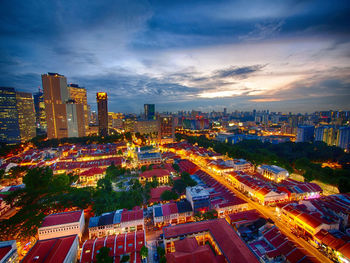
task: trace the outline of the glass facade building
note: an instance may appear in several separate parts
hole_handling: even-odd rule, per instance
[[[0,142],[10,144],[15,144],[20,142],[20,132],[18,118],[17,103],[16,96],[16,92],[14,88],[6,87],[0,87]]]

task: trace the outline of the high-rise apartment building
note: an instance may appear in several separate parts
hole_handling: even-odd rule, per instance
[[[87,101],[87,92],[85,88],[81,87],[80,87],[76,84],[69,84],[67,88],[68,88],[70,98],[76,106],[78,122],[81,122],[81,124],[77,126],[82,128],[80,129],[83,129],[79,132],[85,135],[89,128],[88,108]]]
[[[350,150],[350,127],[343,127],[339,128],[338,142],[338,146],[343,149],[349,152]]]
[[[161,116],[160,115],[159,120],[158,139],[160,143],[170,143],[174,141],[175,137],[175,132],[174,121],[172,116]]]
[[[84,121],[78,117],[83,115],[83,107],[70,98],[70,93],[67,87],[67,80],[65,76],[55,73],[42,74],[42,81],[44,93],[44,98],[46,115],[47,125],[47,135],[49,139],[55,138],[76,137],[81,137],[86,135],[85,130]]]
[[[333,126],[321,126],[316,128],[315,129],[315,141],[322,141],[326,143],[327,145],[334,146],[338,145],[338,137],[339,129]]]
[[[305,125],[303,126],[299,126],[297,130],[297,137],[296,142],[312,142],[314,138],[314,126],[311,126]]]
[[[99,135],[104,137],[108,135],[108,102],[107,93],[103,92],[99,92],[96,94],[98,113],[98,119]]]
[[[46,117],[45,108],[44,95],[42,91],[40,89],[38,92],[33,94],[34,100],[34,104],[36,120],[36,126],[40,132],[46,132],[47,128]]]
[[[20,142],[20,133],[18,119],[18,115],[16,99],[16,93],[14,88],[6,87],[0,87],[0,142],[8,144],[15,144]]]
[[[35,117],[34,102],[33,97],[31,93],[23,92],[16,92],[17,107],[18,115],[18,120],[20,132],[21,141],[24,142],[29,140],[36,136],[36,122],[35,124],[36,119]]]
[[[144,109],[145,119],[148,120],[153,120],[157,119],[155,117],[155,104],[144,104]]]

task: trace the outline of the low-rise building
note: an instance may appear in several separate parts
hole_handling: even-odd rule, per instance
[[[136,208],[132,210],[125,210],[121,209],[113,212],[105,213],[100,216],[90,218],[89,225],[88,230],[89,228],[89,238],[98,238],[107,236],[138,231],[142,231],[144,228],[144,221],[143,210],[139,208]]]
[[[164,169],[154,169],[152,170],[146,171],[140,174],[139,177],[139,181],[141,184],[145,184],[147,182],[152,182],[155,177],[157,181],[160,184],[165,184],[169,183],[169,179],[170,173],[168,170]]]
[[[248,210],[248,203],[245,201],[237,197],[236,196],[233,200],[225,203],[221,203],[215,206],[214,209],[217,211],[219,219],[220,218],[225,218],[226,216],[227,215],[243,211]]]
[[[159,164],[163,161],[162,160],[160,152],[141,152],[137,153],[138,162],[139,166],[149,165],[154,164]]]
[[[86,170],[79,175],[79,183],[85,186],[97,186],[97,181],[105,177],[105,169],[97,167],[94,167],[87,170]]]
[[[233,160],[231,159],[224,161],[225,165],[226,165],[233,168],[233,171],[250,172],[254,172],[254,166],[249,162],[243,159],[235,159]]]
[[[186,198],[190,203],[194,212],[194,213],[208,211],[210,208],[210,195],[208,191],[204,188],[201,186],[195,186],[193,187],[187,187],[186,190]]]
[[[77,254],[79,246],[79,242],[78,235],[73,235],[69,236],[59,237],[55,238],[42,240],[37,241],[36,243],[21,262],[24,263],[40,262],[43,263],[71,263],[77,261]]]
[[[330,230],[334,229],[339,230],[339,221],[331,221],[321,217],[323,216],[320,213],[308,211],[304,205],[299,205],[294,203],[290,203],[281,208],[281,218],[288,223],[297,229],[301,231],[306,235],[312,237],[320,231],[323,230]]]
[[[203,246],[209,243],[215,253],[220,260],[219,262],[230,262],[228,263],[241,262],[258,263],[259,260],[234,230],[227,222],[225,219],[217,219],[213,220],[190,223],[167,227],[163,228],[165,250],[167,254],[176,252],[176,248],[175,243],[179,240],[186,238],[195,238],[199,246]],[[166,257],[170,259],[170,255]]]
[[[82,250],[80,258],[80,263],[91,263],[96,262],[97,255],[102,247],[106,247],[110,249],[109,255],[114,260],[111,262],[120,262],[121,258],[125,255],[129,255],[129,262],[141,263],[141,257],[140,252],[142,247],[146,245],[145,235],[144,231],[136,231],[136,232],[114,235],[110,235],[105,237],[86,240],[82,246]]]
[[[8,241],[4,241],[0,242],[0,263],[19,263],[18,256],[16,241],[15,240],[12,240]]]
[[[185,199],[175,203],[168,203],[160,205],[154,205],[153,208],[153,219],[154,225],[160,227],[170,225],[174,225],[189,222],[193,220],[193,212],[190,203]]]
[[[45,217],[41,226],[38,230],[39,240],[49,239],[66,236],[73,235],[78,235],[79,239],[81,239],[82,234],[84,230],[85,222],[84,213],[84,209],[79,211],[75,211],[52,214]]]
[[[261,174],[266,178],[273,181],[277,182],[277,183],[282,181],[288,178],[289,177],[289,173],[286,169],[273,165],[260,165],[257,170]]]

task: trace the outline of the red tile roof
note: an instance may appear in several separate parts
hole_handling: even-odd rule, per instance
[[[140,251],[145,241],[145,236],[144,231],[136,231],[138,232],[108,236],[107,237],[88,240],[83,244],[82,249],[80,260],[81,263],[89,263],[94,262],[92,256],[96,257],[98,251],[102,246],[106,246],[111,248],[108,256],[115,257],[115,262],[119,262],[119,256],[126,253],[130,253],[130,262],[135,262],[132,260],[136,258],[136,262],[141,262]],[[91,254],[94,252],[94,255]]]
[[[240,223],[253,222],[257,220],[263,216],[256,210],[249,210],[247,211],[246,211],[230,214],[227,216],[231,224]]]
[[[83,213],[83,209],[79,211],[64,212],[62,213],[52,214],[45,217],[41,227],[47,227],[57,225],[67,224],[77,222],[79,222],[80,218]]]
[[[170,174],[168,170],[162,169],[154,169],[152,170],[146,171],[140,174],[140,177],[150,178],[154,176],[156,177],[160,177],[169,176]]]
[[[164,238],[166,239],[171,237],[175,237],[183,235],[189,235],[196,232],[210,232],[218,246],[224,255],[228,262],[242,262],[257,263],[259,262],[253,253],[240,238],[230,225],[226,221],[225,219],[217,219],[215,220],[205,221],[193,223],[179,225],[168,227],[163,228]]]
[[[57,263],[64,262],[65,259],[74,242],[77,238],[77,234],[72,236],[70,236],[57,238],[37,241],[33,248],[31,249],[21,263],[29,263],[33,262],[40,263]],[[38,259],[34,258],[38,257]]]
[[[121,218],[121,222],[125,222],[139,220],[143,219],[143,210],[141,209],[136,210],[124,211],[123,210]]]
[[[1,247],[0,250],[0,262],[9,252],[10,250],[11,252],[12,246],[8,245],[10,246]]]
[[[162,187],[153,188],[151,189],[150,196],[150,202],[160,202],[161,200],[161,195],[164,191],[173,189],[169,186],[160,186]]]
[[[97,167],[92,167],[94,168],[91,168],[81,173],[80,172],[80,176],[93,176],[97,174],[102,174],[104,173],[106,169],[101,168]]]
[[[218,262],[213,253],[209,245],[199,246],[195,238],[187,238],[180,240],[174,242],[175,248],[175,252],[167,254],[166,257],[168,263],[216,263]]]

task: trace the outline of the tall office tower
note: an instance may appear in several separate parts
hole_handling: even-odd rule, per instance
[[[297,137],[296,142],[312,142],[314,137],[314,126],[309,126],[305,125],[303,126],[299,126],[297,130]]]
[[[175,134],[174,121],[172,116],[160,116],[159,118],[159,122],[158,139],[160,143],[171,143],[173,142],[175,138]]]
[[[98,119],[99,135],[104,137],[107,136],[108,136],[108,112],[107,93],[103,92],[99,92],[96,94],[98,113]]]
[[[38,128],[39,132],[46,132],[47,128],[46,117],[45,109],[44,96],[43,92],[39,89],[39,90],[37,93],[33,94],[34,100],[34,104],[36,119],[36,127]]]
[[[4,87],[0,87],[0,142],[8,144],[15,144],[20,142],[20,133],[18,119],[18,113],[16,105],[16,93],[14,88]]]
[[[47,135],[49,139],[55,138],[76,137],[86,136],[85,135],[84,121],[78,118],[79,114],[82,114],[82,107],[77,106],[74,100],[71,99],[67,86],[67,81],[65,76],[55,73],[42,74],[42,80],[44,95],[45,108],[47,124]]]
[[[21,141],[24,142],[29,140],[36,136],[36,129],[34,103],[33,97],[31,93],[23,92],[16,92],[17,107],[18,115],[18,120],[20,132]]]
[[[155,104],[144,104],[144,109],[145,119],[148,120],[155,120]]]
[[[87,92],[85,88],[81,87],[80,87],[76,84],[69,84],[67,88],[69,92],[70,98],[74,103],[76,105],[78,122],[82,122],[80,123],[82,124],[77,126],[82,128],[81,129],[80,133],[84,134],[84,136],[85,136],[89,128],[88,112],[87,97]]]
[[[341,127],[340,129],[339,127],[338,140],[338,146],[343,149],[347,151],[348,153],[350,150],[350,127]]]

